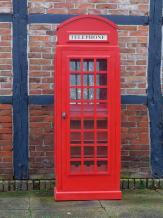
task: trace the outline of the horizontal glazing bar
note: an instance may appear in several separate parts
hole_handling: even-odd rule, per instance
[[[82,131],[85,132],[108,132],[108,129],[83,129]],[[74,131],[74,133],[77,132],[81,132],[81,130],[82,129],[72,129],[69,131],[73,133]]]
[[[82,85],[84,86],[76,85],[77,86],[73,85],[69,87],[72,88],[90,88],[88,89],[92,88],[96,89],[97,88],[106,88],[108,87],[103,85],[99,86],[95,86],[89,85],[91,86],[87,85],[87,86]]]
[[[89,158],[85,157],[84,156],[84,161],[94,161],[95,159],[94,157],[91,158],[87,157]],[[81,158],[72,158],[69,160],[73,162],[74,161],[81,161]],[[97,157],[96,156],[96,160],[108,160],[108,158]]]

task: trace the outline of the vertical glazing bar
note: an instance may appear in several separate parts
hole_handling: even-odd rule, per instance
[[[95,57],[94,60],[94,169],[96,173],[97,171],[97,104],[96,95],[97,97],[96,93],[97,89],[96,78],[97,73],[96,75],[96,63],[97,59]]]
[[[81,113],[80,111],[81,115],[81,172],[84,172],[84,113],[83,115],[84,111],[84,107],[83,102],[84,104],[83,100],[84,102],[83,98],[84,100],[83,96],[84,98],[83,85],[84,82],[83,77],[83,58],[81,58],[80,61],[81,62],[80,66],[81,82],[81,98],[80,107],[81,107],[80,109]]]
[[[71,85],[72,87],[71,80],[71,73],[73,70],[74,72],[74,68],[71,72],[71,57],[69,60],[68,58],[68,64],[67,68],[68,72],[67,76],[69,76],[69,84],[67,84],[68,86],[68,90],[69,94],[68,97],[69,95],[67,102],[67,112],[69,109],[69,114],[67,122],[68,122],[68,125],[66,125],[70,128],[66,131],[69,131],[69,139],[68,143],[67,152],[68,157],[67,158],[68,162],[67,167],[68,165],[68,173],[71,173],[71,150],[72,146],[71,141],[71,131],[72,131],[70,123],[72,118],[71,109]],[[77,92],[75,98],[75,100],[77,96]],[[75,77],[76,79],[76,75],[75,73]],[[64,85],[63,83],[62,86]]]
[[[110,97],[109,99],[110,93],[109,94],[109,95],[107,94],[107,99],[106,101],[107,105],[107,117],[106,115],[107,119],[107,170],[109,170],[109,166],[110,156],[109,147],[111,143],[108,142],[110,142],[109,138],[110,140],[110,131],[111,133],[110,128],[111,124],[109,124],[110,122],[110,115],[109,117],[110,109],[109,111],[110,105],[109,106],[110,102]],[[107,91],[108,92],[106,93],[110,92],[110,86],[111,86],[110,81],[111,80],[110,77],[111,73],[109,73],[110,67],[108,67],[109,65],[109,58],[106,59],[107,62],[106,69],[107,85]]]
[[[75,92],[76,98],[74,99],[78,100],[78,92],[77,88],[75,88]],[[77,86],[77,74],[75,72],[75,86]],[[76,70],[76,66],[77,66],[76,64],[75,68]]]

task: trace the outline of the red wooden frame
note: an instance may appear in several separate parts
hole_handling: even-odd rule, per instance
[[[56,200],[82,200],[105,199],[121,199],[120,182],[120,79],[119,70],[120,66],[119,57],[119,49],[117,43],[117,28],[113,23],[98,16],[86,15],[70,19],[59,26],[57,33],[58,42],[56,50],[55,71],[55,122],[55,165],[56,185],[54,193]],[[99,32],[109,34],[109,40],[96,42],[96,40],[81,42],[68,40],[68,33],[81,33],[86,34],[90,33],[99,34]]]

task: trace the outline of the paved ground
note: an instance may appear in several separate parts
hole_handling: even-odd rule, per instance
[[[163,190],[153,191],[155,190],[135,190],[131,191],[123,191],[123,201],[76,201],[58,202],[54,202],[52,193],[48,192],[30,192],[0,193],[0,218],[113,218],[111,217],[132,218],[142,217],[145,218],[163,218]]]

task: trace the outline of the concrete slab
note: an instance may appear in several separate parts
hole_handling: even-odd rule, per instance
[[[87,207],[87,208],[83,210],[83,208],[58,208],[54,210],[47,210],[49,209],[41,210],[32,210],[32,218],[108,218],[107,214],[105,212],[102,208],[98,207],[99,208],[93,208]]]
[[[58,202],[54,201],[54,200],[53,196],[41,197],[36,196],[31,194],[30,199],[30,206],[32,213],[32,218],[43,218],[41,217],[50,218],[54,218],[52,217],[58,218],[71,217],[76,218],[81,217],[96,218],[105,218],[108,216],[107,215],[104,209],[103,209],[98,201],[72,201]]]
[[[21,194],[17,193],[0,193],[0,218],[65,218],[112,218],[116,217],[125,218],[163,218],[163,190],[156,190],[158,191],[150,190],[134,190],[130,191],[123,191],[123,201],[72,201],[58,202],[54,201],[52,193],[44,192],[21,192]]]
[[[0,193],[0,211],[5,209],[6,210],[17,209],[21,209],[23,210],[28,209],[29,205],[29,194],[27,193],[15,192],[11,193],[13,192],[7,192],[5,193]]]
[[[161,196],[162,196],[163,199],[163,189],[157,189],[156,192]]]
[[[134,190],[130,191],[125,191],[123,194],[123,200],[121,201],[101,201],[101,204],[107,212],[109,216],[114,217],[122,217],[126,218],[131,217],[135,218],[140,217],[144,217],[153,218],[151,217],[163,218],[163,198],[156,191],[152,190]]]
[[[0,218],[32,218],[28,216],[28,211],[24,210],[1,210],[0,213]]]
[[[30,204],[32,209],[40,209],[40,208],[44,209],[51,208],[49,209],[60,208],[87,208],[91,207],[92,208],[96,207],[100,207],[100,205],[98,201],[69,201],[61,202],[57,202],[52,198],[54,197],[40,197],[40,198],[33,196],[31,196],[30,199]]]

